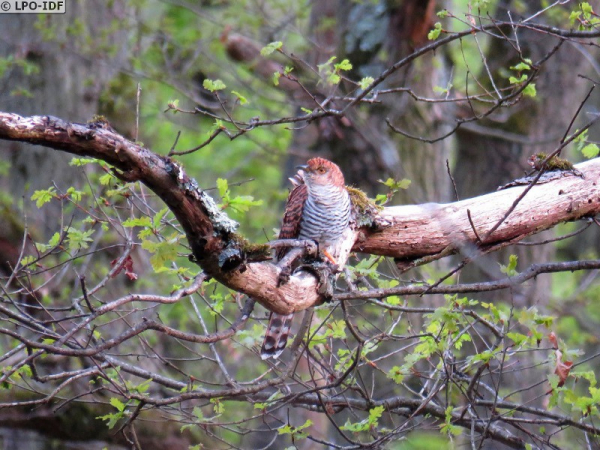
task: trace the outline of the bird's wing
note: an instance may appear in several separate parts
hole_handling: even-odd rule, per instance
[[[295,186],[289,194],[279,235],[279,239],[293,239],[298,237],[300,230],[300,226],[303,210],[308,194],[307,186],[303,182],[301,178],[295,178],[296,182],[292,181]],[[276,359],[283,351],[287,342],[292,320],[294,314],[283,315],[274,313],[271,313],[264,340],[261,349],[261,359],[273,358]],[[289,248],[282,248],[276,252],[276,259],[281,260],[289,250]]]
[[[285,209],[283,220],[279,235],[279,239],[293,239],[299,236],[301,219],[304,205],[308,196],[308,192],[306,184],[299,184],[290,192]],[[282,248],[276,254],[277,260],[280,260],[287,252],[290,248]]]

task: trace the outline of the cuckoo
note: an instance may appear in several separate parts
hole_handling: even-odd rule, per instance
[[[344,232],[349,225],[351,206],[349,195],[346,189],[343,174],[337,165],[330,161],[317,157],[309,160],[306,165],[301,166],[295,178],[291,179],[295,186],[289,195],[279,236],[280,239],[293,239],[312,240],[316,242],[320,250],[330,262],[336,264],[330,253],[339,242]],[[261,350],[261,359],[277,358],[283,351],[287,342],[293,313],[288,315],[271,313],[268,326]],[[281,260],[289,250],[285,248],[277,251],[275,256],[276,262]]]

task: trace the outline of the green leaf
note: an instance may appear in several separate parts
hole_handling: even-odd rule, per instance
[[[595,144],[592,143],[585,145],[581,150],[582,153],[587,159],[594,158],[600,153],[600,148]]]
[[[331,56],[328,61],[322,64],[317,65],[320,74],[324,76],[328,84],[333,85],[331,86],[338,84],[341,80],[339,73],[345,70],[349,70],[352,68],[352,64],[346,59],[339,63],[332,66],[333,61],[336,59],[336,56]]]
[[[586,380],[587,380],[591,387],[595,387],[597,383],[596,376],[594,372],[592,371],[584,371],[580,372],[570,372],[572,373],[570,374],[576,378],[582,378]]]
[[[401,300],[399,296],[389,296],[385,298],[385,302],[389,304],[389,305],[396,306],[400,304],[401,302]]]
[[[336,72],[343,71],[351,70],[353,66],[352,65],[348,59],[345,59],[339,63],[333,65],[336,71]]]
[[[72,252],[78,251],[80,249],[86,249],[90,246],[87,244],[94,241],[91,237],[95,230],[91,229],[87,231],[82,231],[77,229],[73,227],[66,227],[64,231],[66,231],[67,235],[65,241],[68,245],[69,251]]]
[[[50,240],[48,244],[49,247],[55,247],[59,244],[61,237],[60,233],[56,232],[55,232]]]
[[[537,91],[534,83],[530,83],[525,87],[523,91],[523,95],[527,97],[535,98],[537,94]]]
[[[378,181],[389,187],[391,190],[408,189],[411,183],[411,179],[405,179],[399,180],[397,181],[391,178],[389,178],[385,181],[380,180]]]
[[[346,322],[343,320],[338,320],[327,324],[327,329],[325,333],[325,337],[331,337],[335,339],[346,339],[347,335],[346,334]]]
[[[206,133],[207,137],[208,137],[215,131],[219,129],[226,129],[226,128],[222,120],[218,119],[216,119],[213,125],[210,130]]]
[[[471,342],[472,340],[469,334],[465,333],[461,335],[460,336],[456,341],[454,345],[454,347],[458,350],[460,350],[461,349],[464,342]]]
[[[274,52],[275,51],[280,51],[283,45],[281,41],[275,41],[270,43],[264,47],[260,50],[260,54],[263,56],[267,56]]]
[[[179,106],[179,99],[175,99],[173,100],[169,100],[167,103],[169,109],[177,109]],[[175,114],[178,111],[174,111]]]
[[[495,351],[491,350],[486,350],[479,353],[468,358],[469,364],[472,364],[476,362],[480,361],[486,364],[495,357]]]
[[[582,14],[582,11],[573,11],[570,13],[569,20],[572,26],[577,20],[578,22],[578,20]]]
[[[395,383],[400,384],[403,382],[405,375],[404,371],[398,366],[393,366],[387,374],[388,378],[392,379]]]
[[[511,76],[509,78],[509,82],[512,84],[519,84],[527,80],[528,77],[525,73],[518,78]]]
[[[158,229],[161,225],[161,221],[164,217],[169,211],[170,210],[166,207],[161,210],[153,217],[152,222],[154,229]]]
[[[118,413],[103,415],[105,416],[99,416],[95,418],[102,420],[106,420],[108,422],[107,425],[109,429],[113,429],[117,422],[124,417],[124,413],[122,412],[118,412]]]
[[[362,90],[366,90],[374,81],[374,78],[372,77],[365,77],[361,79],[358,84]]]
[[[233,198],[229,200],[228,206],[234,210],[240,213],[246,212],[253,206],[259,206],[263,204],[263,200],[257,200],[255,201],[253,196],[239,196]]]
[[[21,265],[21,267],[25,267],[32,263],[32,262],[36,260],[36,257],[32,256],[34,255],[29,255],[22,258],[20,263]]]
[[[375,424],[375,426],[378,422],[378,420],[382,415],[385,409],[385,407],[383,406],[379,406],[374,408],[369,411],[369,418],[368,420],[369,424]]]
[[[91,158],[72,158],[70,162],[69,163],[70,166],[82,166],[93,163],[99,162],[95,159]]]
[[[344,425],[339,429],[355,432],[365,431],[378,426],[378,420],[381,416],[386,407],[381,406],[373,408],[369,412],[369,418],[357,423],[351,423],[348,419]]]
[[[110,173],[106,173],[99,178],[99,181],[102,186],[106,186],[110,184],[112,180],[116,178]]]
[[[32,376],[32,370],[30,366],[31,365],[24,365],[19,368],[15,373],[15,375],[19,378],[23,379],[24,378],[31,378]]]
[[[279,435],[292,434],[293,428],[292,426],[288,424],[278,429],[278,433]]]
[[[359,432],[368,429],[368,425],[365,421],[357,423],[351,423],[349,419],[348,418],[344,425],[340,427],[341,430],[355,432]]]
[[[446,18],[449,14],[449,12],[445,9],[442,10],[437,12],[436,15],[440,18]]]
[[[523,61],[514,66],[511,66],[510,69],[517,71],[526,71],[531,69],[531,60],[526,60],[524,61]]]
[[[202,411],[201,408],[196,406],[197,407],[194,407],[192,412],[193,414],[199,422],[203,422],[206,420]]]
[[[434,29],[429,32],[428,35],[428,39],[431,40],[436,40],[439,36],[442,30],[442,26],[440,22],[436,22],[434,26]]]
[[[353,273],[359,276],[367,276],[375,280],[379,279],[378,266],[383,259],[379,256],[375,255],[371,255],[370,257],[362,259],[353,267],[349,269],[353,271]]]
[[[126,405],[117,398],[116,397],[112,397],[110,400],[110,404],[118,410],[118,411],[123,412],[126,406]]]
[[[455,425],[449,424],[445,424],[441,426],[440,431],[443,434],[451,434],[454,436],[458,436],[462,434],[463,430],[461,427]]]
[[[69,195],[74,202],[78,202],[82,200],[81,199],[85,194],[84,192],[76,190],[74,187],[69,187],[67,191],[67,195]]]
[[[580,7],[586,18],[589,18],[593,12],[593,10],[591,6],[588,2],[582,2],[580,5]]]
[[[548,380],[552,389],[557,389],[560,379],[558,375],[554,374],[549,374],[548,376]]]
[[[281,73],[279,72],[274,72],[273,77],[273,84],[276,86],[280,85],[279,84],[279,80],[281,76]]]
[[[223,294],[217,293],[212,295],[211,294],[211,299],[215,302],[211,305],[211,310],[208,312],[213,316],[215,316],[223,311],[224,305],[224,299],[222,295]]]
[[[276,391],[268,398],[266,402],[262,402],[256,403],[254,405],[254,409],[257,409],[264,410],[269,406],[277,399],[282,397],[282,394],[278,391]],[[260,327],[260,332],[262,336],[263,331],[263,327]]]
[[[39,209],[45,204],[51,201],[56,195],[54,187],[50,187],[49,189],[45,190],[37,190],[31,195],[31,200],[36,201],[36,205]]]
[[[509,276],[509,277],[518,275],[518,272],[516,270],[518,259],[517,255],[513,255],[515,254],[509,256],[509,264],[505,266],[505,265],[499,263],[501,272],[504,273]]]
[[[246,97],[245,97],[238,92],[236,91],[231,91],[231,93],[235,95],[238,99],[239,103],[242,105],[249,103]]]
[[[131,228],[136,227],[152,227],[152,223],[149,217],[145,216],[137,218],[131,218],[126,220],[121,224],[125,227]]]
[[[384,194],[378,194],[375,198],[375,202],[378,204],[382,204],[388,200],[388,196]]]
[[[152,266],[155,271],[159,271],[164,270],[166,265],[170,265],[176,259],[179,246],[179,240],[184,236],[175,232],[167,238],[167,240],[163,242],[155,242],[148,240],[142,241],[142,248],[152,253],[150,260]]]
[[[520,333],[514,332],[510,332],[505,335],[512,340],[517,347],[527,342],[529,338],[526,336]]]
[[[218,178],[216,182],[218,191],[219,191],[219,195],[223,198],[225,197],[229,188],[228,187],[228,182],[227,180],[222,178]]]
[[[311,426],[314,423],[309,419],[302,425],[298,427],[294,427],[288,424],[278,429],[278,434],[281,435],[290,434],[296,439],[301,439],[306,438],[309,434],[301,432],[305,429]]]
[[[316,65],[319,71],[320,72],[324,72],[328,70],[331,70],[331,65],[333,62],[337,57],[335,56],[331,56],[328,61],[324,63]]]
[[[147,392],[153,380],[151,379],[147,379],[149,380],[144,381],[136,386],[133,386],[131,389],[138,392],[139,393],[143,393]]]
[[[341,81],[341,77],[336,73],[335,72],[331,72],[328,76],[327,79],[328,83],[332,85],[336,85],[337,84]]]
[[[205,79],[203,82],[203,87],[211,92],[213,92],[225,89],[226,85],[219,79],[215,80]]]
[[[225,405],[221,400],[220,398],[213,398],[209,401],[214,405],[213,408],[215,414],[220,415],[224,413],[225,411]]]

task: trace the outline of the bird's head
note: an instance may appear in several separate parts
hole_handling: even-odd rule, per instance
[[[343,187],[345,184],[343,175],[339,167],[334,163],[321,157],[317,157],[309,160],[306,165],[298,166],[298,168],[302,170],[305,183],[309,186],[326,185],[333,185]]]

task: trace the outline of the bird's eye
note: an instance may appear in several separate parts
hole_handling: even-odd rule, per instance
[[[321,168],[320,166],[317,170],[318,173],[322,174],[326,172],[326,169],[325,168],[321,166]]]

